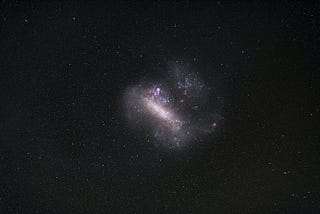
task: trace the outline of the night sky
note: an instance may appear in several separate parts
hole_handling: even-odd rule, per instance
[[[184,2],[174,3],[158,1],[153,3],[117,2],[106,1],[98,3],[74,1],[10,1],[2,0],[0,6],[0,213],[221,213],[238,212],[315,213],[320,212],[320,154],[319,146],[320,76],[320,19],[320,2],[309,3],[286,1],[228,2]],[[189,147],[172,149],[157,144],[150,131],[132,127],[124,111],[124,94],[127,88],[145,78],[165,77],[172,68],[185,69],[198,75],[212,92],[205,99],[207,110],[220,116],[211,135],[201,140],[191,140]]]

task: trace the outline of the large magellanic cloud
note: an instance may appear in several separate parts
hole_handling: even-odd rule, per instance
[[[158,79],[151,78],[140,82],[127,88],[124,95],[123,103],[128,121],[133,128],[143,130],[148,136],[152,136],[152,140],[155,144],[159,144],[169,148],[181,148],[196,143],[205,137],[212,135],[218,124],[220,117],[215,110],[207,101],[210,97],[210,90],[206,86],[197,73],[190,72],[179,66],[175,66],[169,70],[167,74],[162,78]]]

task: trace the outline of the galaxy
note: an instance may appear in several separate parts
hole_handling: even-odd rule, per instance
[[[1,0],[0,9],[0,214],[69,214],[184,213],[189,214],[218,213],[320,213],[320,65],[320,1],[188,1],[125,1]]]
[[[153,79],[149,77],[149,81],[142,81],[138,84],[128,87],[125,92],[123,101],[123,105],[125,109],[125,113],[132,128],[139,128],[147,131],[146,135],[151,135],[154,143],[169,148],[177,149],[178,148],[190,147],[196,142],[207,137],[211,137],[223,116],[218,114],[218,110],[208,104],[207,99],[210,99],[210,91],[198,74],[192,72],[181,66],[177,65],[169,67],[165,78]]]

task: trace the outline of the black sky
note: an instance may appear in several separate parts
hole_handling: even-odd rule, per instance
[[[153,3],[70,1],[3,1],[1,3],[0,23],[0,213],[158,213],[265,212],[295,212],[314,213],[320,210],[320,183],[319,120],[320,40],[319,25],[320,5],[316,0],[312,3],[284,1],[250,2],[183,2],[175,3],[158,1]],[[165,73],[172,64],[189,67],[200,75],[223,103],[223,108],[219,110],[224,119],[206,146],[196,146],[185,151],[168,151],[158,148],[146,136],[141,136],[130,128],[122,112],[121,101],[125,88],[144,77]]]

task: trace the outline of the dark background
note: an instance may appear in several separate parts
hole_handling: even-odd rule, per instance
[[[208,2],[193,3],[188,1],[176,3],[158,1],[153,3],[119,3],[108,1],[99,3],[72,1],[1,1],[0,39],[0,194],[0,213],[136,213],[165,212],[189,213],[214,212],[320,212],[319,127],[319,81],[320,43],[319,24],[320,6],[318,2],[310,3],[286,1],[240,3]],[[188,66],[196,71],[223,101],[222,121],[212,139],[204,146],[195,146],[186,151],[168,151],[155,147],[149,139],[138,135],[129,127],[121,109],[121,97],[126,87],[144,76],[166,71],[169,62],[184,66]]]

